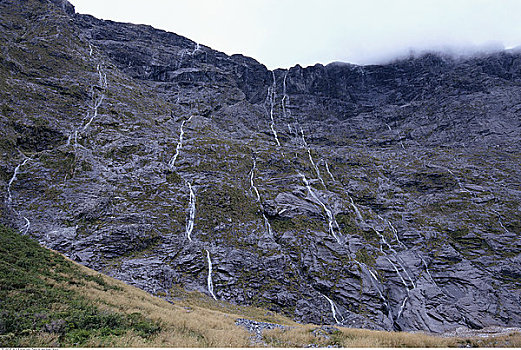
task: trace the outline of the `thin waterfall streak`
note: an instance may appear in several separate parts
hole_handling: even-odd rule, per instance
[[[326,160],[325,162],[325,167],[327,172],[333,181],[333,182],[337,182],[336,181],[334,177],[329,168],[329,166]]]
[[[89,42],[89,56],[92,56],[93,53],[93,49],[91,44]]]
[[[307,151],[308,155],[311,163],[316,173],[317,177],[324,187],[325,189],[326,187],[326,186],[323,180],[318,167],[315,163],[312,157],[311,152],[311,150],[308,146]]]
[[[387,246],[390,251],[396,255],[398,254],[396,250],[390,245],[382,234],[373,227],[371,227],[376,234],[380,237],[381,241],[382,242]]]
[[[316,173],[317,177],[324,187],[325,189],[326,187],[326,186],[324,182],[320,173],[319,169],[313,159],[311,152],[311,150],[305,139],[305,136],[302,127],[300,127],[301,134],[303,143],[307,151],[310,162],[312,165]]]
[[[313,198],[319,203],[326,213],[328,221],[328,224],[329,232],[335,239],[340,245],[342,243],[334,231],[335,226],[337,229],[339,226],[334,217],[331,211],[327,207],[314,192],[311,187],[308,180],[307,179],[302,173],[299,173],[302,178],[309,193],[312,197]]]
[[[82,133],[86,131],[93,121],[98,115],[98,109],[101,105],[106,95],[103,93],[96,98],[95,96],[94,87],[92,87],[92,93],[93,105],[91,108],[93,113],[90,117],[89,121],[86,123],[82,129]],[[107,85],[106,75],[103,71],[100,64],[97,64],[97,71],[99,79],[99,85],[102,90],[106,89]],[[91,113],[88,111],[86,118],[88,118]]]
[[[337,317],[337,312],[338,310],[336,306],[332,300],[328,297],[327,296],[322,294],[326,299],[329,303],[331,307],[331,309],[332,315],[336,323],[337,324],[341,324],[341,320],[340,322]],[[342,317],[341,314],[340,317]]]
[[[196,43],[196,45],[194,49],[190,54],[191,56],[193,55],[198,51],[200,51],[200,44],[198,43]]]
[[[103,88],[104,84],[103,86],[103,77],[102,72],[100,66],[100,64],[98,64],[97,67],[97,71],[99,78],[99,86]]]
[[[174,167],[175,163],[176,160],[179,155],[180,151],[182,147],[183,140],[184,134],[184,124],[191,121],[192,117],[191,115],[187,120],[184,120],[181,124],[180,129],[180,133],[179,140],[176,146],[176,150],[174,155],[168,164],[171,169]]]
[[[196,199],[191,183],[187,181],[187,185],[189,189],[190,194],[189,195],[189,218],[186,227],[186,235],[190,242],[191,240],[192,242],[191,236],[194,226],[195,215],[196,209]]]
[[[503,229],[505,232],[506,233],[510,234],[510,232],[504,225],[502,221],[502,220],[501,216],[499,212],[493,209],[490,210],[495,213],[498,217],[498,221],[500,225]]]
[[[399,271],[395,264],[387,257],[386,258],[387,260],[392,266],[396,272],[403,284],[406,288],[409,293],[409,291],[410,289],[408,285],[402,275]]]
[[[12,177],[11,178],[8,183],[7,190],[8,194],[7,203],[10,205],[12,202],[12,197],[11,188],[12,184],[16,181],[18,175],[21,167],[22,167],[32,158],[25,158],[24,161],[16,166]]]
[[[22,229],[22,235],[26,235],[28,232],[30,228],[31,224],[28,218],[24,216],[23,219],[25,220],[25,224],[23,228]]]
[[[83,128],[83,132],[85,132],[90,125],[97,116],[98,114],[98,109],[102,102],[105,96],[102,94],[99,98],[95,100],[95,105],[94,103],[93,110],[94,112],[91,117],[87,123]]]
[[[350,204],[354,210],[358,218],[361,222],[364,222],[364,220],[358,208],[354,202],[351,196],[349,196],[350,202]]]
[[[286,93],[286,81],[289,70],[288,69],[285,73],[283,80],[283,97],[281,102],[282,106],[284,122],[285,121],[287,120],[286,115],[286,102],[288,99],[288,97]],[[288,125],[289,127],[289,124]],[[290,132],[291,134],[291,131]]]
[[[372,278],[372,283],[377,292],[381,299],[385,302],[387,302],[387,300],[383,295],[379,288],[378,287],[379,282],[375,274],[363,263],[361,263],[356,260],[353,261],[363,270],[365,269],[369,274]]]
[[[393,233],[399,245],[406,249],[407,248],[401,241],[398,236],[398,233],[396,229],[389,220],[388,222],[387,220],[388,225]]]
[[[264,211],[261,200],[260,194],[257,188],[254,183],[254,174],[256,167],[256,161],[254,157],[253,160],[253,164],[252,168],[250,172],[250,186],[253,190],[256,196],[256,199],[259,204],[261,208],[265,228],[270,236],[273,236],[271,225],[269,221],[264,213]]]
[[[212,278],[212,263],[209,251],[205,249],[207,257],[208,268],[207,285],[208,290],[214,300],[218,300],[217,299],[214,293],[214,290]]]
[[[279,147],[281,146],[280,142],[278,138],[278,135],[275,129],[274,110],[275,99],[276,87],[276,80],[274,72],[272,70],[272,74],[273,82],[271,87],[268,87],[267,100],[269,101],[270,109],[269,113],[270,119],[271,120],[269,124],[271,130],[274,136],[276,142]]]
[[[405,307],[407,301],[409,297],[410,296],[406,296],[403,301],[400,307],[398,314],[396,318],[397,321],[401,316]]]
[[[416,288],[416,284],[415,283],[408,272],[399,260],[397,256],[396,259],[396,260],[398,264],[404,272],[406,275],[408,279],[411,283],[413,287],[413,289]]]
[[[272,236],[273,236],[271,225],[269,222],[269,221],[264,213],[263,212],[263,217],[266,230],[267,230],[269,235]]]

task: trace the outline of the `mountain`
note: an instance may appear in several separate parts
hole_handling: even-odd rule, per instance
[[[373,329],[442,332],[458,327],[519,326],[521,294],[521,161],[521,54],[512,50],[462,60],[434,53],[377,66],[359,66],[341,63],[269,71],[263,64],[242,55],[229,56],[175,34],[145,26],[101,20],[77,13],[67,0],[1,0],[0,5],[0,98],[0,181],[3,187],[2,221],[80,263],[171,301],[180,287],[201,292],[220,301],[263,307],[286,315],[298,321]]]
[[[457,334],[451,337],[397,332],[383,332],[328,326],[300,325],[282,316],[257,308],[236,306],[222,301],[215,301],[198,292],[184,293],[173,302],[168,302],[141,290],[84,267],[40,246],[34,241],[0,225],[0,297],[0,347],[61,347],[65,346],[98,347],[249,347],[253,346],[316,347],[407,347],[518,346],[521,339],[520,335],[506,334],[483,338],[470,334]]]

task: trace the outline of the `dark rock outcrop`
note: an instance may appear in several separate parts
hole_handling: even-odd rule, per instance
[[[376,329],[443,332],[458,327],[519,326],[521,319],[521,220],[520,151],[521,147],[521,53],[508,51],[460,60],[434,53],[377,66],[360,66],[338,63],[269,71],[262,64],[241,55],[228,56],[180,36],[147,26],[119,23],[77,14],[67,1],[0,1],[0,134],[0,181],[4,189],[2,220],[86,265],[166,298],[174,298],[178,285],[239,304],[257,305],[292,316],[299,321]]]

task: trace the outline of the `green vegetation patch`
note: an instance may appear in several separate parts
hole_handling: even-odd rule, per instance
[[[118,336],[131,332],[146,338],[160,331],[160,325],[144,318],[140,313],[124,314],[101,310],[90,301],[73,290],[72,287],[80,287],[93,282],[104,290],[120,288],[107,283],[101,276],[90,276],[83,272],[79,268],[59,254],[50,251],[40,246],[34,241],[0,225],[0,346],[7,347],[21,346],[29,338],[52,339],[53,343],[47,346],[83,346],[90,340],[95,338],[100,339]]]

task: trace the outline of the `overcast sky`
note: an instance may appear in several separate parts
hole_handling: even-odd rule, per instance
[[[90,14],[98,18],[149,25],[176,33],[217,50],[230,54],[239,53],[253,57],[270,68],[286,68],[299,64],[306,66],[318,63],[326,64],[335,61],[341,61],[362,64],[377,63],[407,54],[410,50],[441,49],[457,51],[471,51],[514,47],[521,45],[521,0],[315,0],[103,0],[71,0],[77,12]]]

